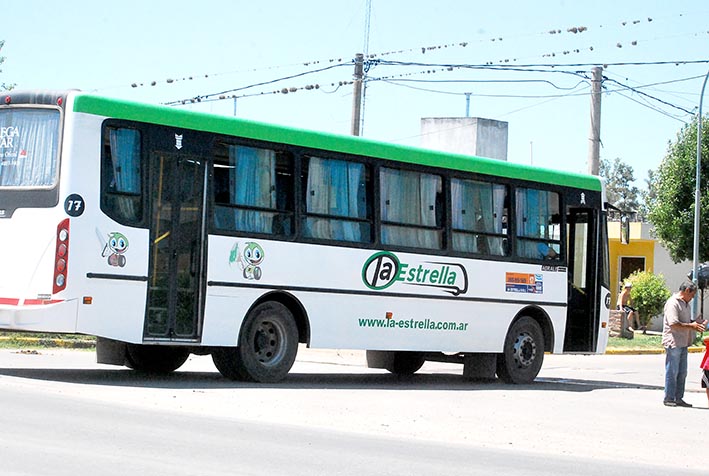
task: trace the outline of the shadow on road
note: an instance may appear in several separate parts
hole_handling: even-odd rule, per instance
[[[423,373],[404,378],[387,373],[290,373],[284,381],[276,383],[258,383],[227,380],[217,372],[178,371],[168,375],[150,375],[126,369],[107,370],[103,369],[50,369],[0,368],[0,384],[3,376],[45,381],[60,382],[72,384],[123,387],[138,387],[176,389],[233,389],[276,388],[299,389],[367,389],[437,391],[441,390],[454,391],[483,391],[513,389],[543,391],[589,392],[595,390],[622,389],[634,389],[659,390],[661,386],[622,382],[553,378],[539,378],[529,385],[509,385],[497,380],[467,380],[458,374],[436,373]]]

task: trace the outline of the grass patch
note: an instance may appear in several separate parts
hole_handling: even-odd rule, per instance
[[[610,337],[608,342],[607,349],[624,350],[634,349],[647,350],[663,350],[662,341],[662,335],[650,334],[635,333],[633,340],[620,337]]]
[[[663,350],[661,334],[644,334],[636,332],[633,339],[628,339],[620,337],[610,337],[608,342],[607,349],[612,350],[630,350],[634,349],[639,350]],[[695,346],[704,347],[702,339],[702,334],[697,334],[697,337],[693,344]],[[709,335],[705,333],[704,336]]]
[[[91,336],[72,334],[35,333],[19,332],[0,332],[0,348],[10,348],[14,349],[21,348],[37,349],[44,348],[62,348],[85,349],[95,349],[96,338]]]

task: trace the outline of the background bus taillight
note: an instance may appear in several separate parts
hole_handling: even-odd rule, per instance
[[[67,268],[68,264],[69,240],[69,219],[65,219],[58,225],[57,230],[55,254],[54,276],[53,287],[53,293],[57,293],[65,289],[66,285]]]

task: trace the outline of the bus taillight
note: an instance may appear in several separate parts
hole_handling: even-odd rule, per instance
[[[68,264],[69,240],[69,219],[67,218],[60,223],[57,228],[55,255],[54,277],[53,286],[53,293],[57,293],[65,289],[66,285],[67,268]]]

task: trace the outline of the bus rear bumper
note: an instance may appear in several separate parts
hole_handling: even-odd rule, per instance
[[[0,303],[0,328],[10,330],[67,333],[76,333],[76,328],[78,305],[78,300],[67,300],[38,301],[34,300],[15,304],[6,304]]]

